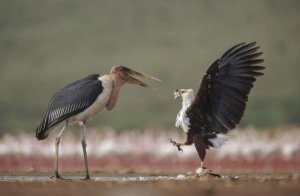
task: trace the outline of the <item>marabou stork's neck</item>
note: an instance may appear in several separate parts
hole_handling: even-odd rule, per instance
[[[120,90],[121,87],[126,83],[123,79],[118,77],[119,76],[111,75],[110,76],[112,83],[112,90],[111,95],[107,104],[106,105],[107,110],[109,111],[113,109],[117,101]]]
[[[191,89],[190,89],[183,95],[182,96],[182,109],[185,110],[190,106],[193,101],[195,97],[194,96],[194,91]]]
[[[110,75],[107,75],[107,78],[109,78],[111,89],[110,87],[111,94],[108,101],[106,105],[107,110],[112,110],[115,105],[117,101],[119,93],[121,86],[122,86],[127,83],[132,84],[133,84],[148,88],[153,88],[147,84],[135,78],[134,77],[134,76],[138,76],[144,78],[153,80],[160,81],[160,80],[152,76],[144,74],[145,73],[138,72],[123,66],[119,66],[117,67],[113,67],[111,71]]]

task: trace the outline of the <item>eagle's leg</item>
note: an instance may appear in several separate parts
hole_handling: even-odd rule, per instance
[[[51,178],[55,177],[57,179],[64,179],[59,175],[58,170],[58,164],[59,148],[60,138],[66,127],[68,123],[68,121],[65,122],[65,123],[58,134],[55,141],[55,171],[53,176],[51,176]]]
[[[206,146],[204,142],[203,143],[202,135],[199,134],[194,136],[193,141],[195,145],[195,147],[197,151],[201,161],[200,166],[197,170],[196,168],[196,175],[197,177],[206,176],[210,176],[220,178],[222,177],[218,174],[214,173],[210,171],[206,168],[204,166],[204,161],[206,153]]]
[[[195,147],[197,151],[201,161],[201,163],[200,167],[203,168],[204,168],[204,161],[206,153],[206,146],[203,141],[202,136],[199,134],[198,134],[193,137],[193,141],[195,145]]]
[[[193,141],[192,137],[188,134],[187,135],[187,139],[185,143],[178,143],[175,141],[171,139],[170,140],[171,143],[178,148],[178,151],[182,151],[183,152],[182,148],[181,147],[181,146],[185,146],[190,145],[194,142]]]
[[[208,170],[204,167],[204,161],[206,153],[206,146],[203,141],[202,136],[203,135],[198,134],[194,136],[193,140],[194,144],[199,156],[201,161],[200,166],[201,167],[196,170],[196,175],[199,176],[203,176],[208,174]]]
[[[83,152],[85,164],[85,178],[83,179],[90,179],[88,167],[88,163],[86,149],[87,144],[86,143],[85,138],[85,134],[86,130],[85,121],[83,121],[79,124],[82,126],[83,126],[82,135],[82,142],[81,140]]]

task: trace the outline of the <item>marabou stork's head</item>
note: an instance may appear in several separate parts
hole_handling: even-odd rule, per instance
[[[182,99],[186,98],[190,98],[193,99],[194,97],[194,93],[193,89],[176,89],[174,92],[174,101],[177,97],[181,97]]]
[[[122,85],[126,83],[133,84],[135,84],[144,87],[149,88],[153,90],[157,90],[156,89],[145,83],[135,78],[134,77],[134,76],[138,76],[143,78],[158,81],[160,82],[161,80],[152,76],[133,70],[124,66],[116,66],[118,67],[113,67],[111,70],[111,75],[114,77],[115,81],[119,82],[121,86]]]

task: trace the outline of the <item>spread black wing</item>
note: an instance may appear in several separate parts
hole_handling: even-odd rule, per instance
[[[66,86],[55,94],[52,98],[50,102],[47,110],[44,116],[36,130],[36,137],[39,139],[43,139],[47,137],[46,131],[51,128],[70,117],[75,115],[83,111],[89,107],[97,98],[101,94],[103,90],[102,82],[98,80],[99,74],[93,74],[81,79],[76,81]]]
[[[226,133],[230,130],[236,127],[239,123],[244,113],[248,99],[248,95],[257,77],[264,74],[260,71],[266,67],[259,65],[264,60],[256,58],[263,54],[255,51],[257,51],[259,47],[255,47],[256,42],[248,44],[242,43],[235,46],[226,51],[222,57],[218,59],[210,66],[202,80],[200,88],[193,102],[186,112],[187,115],[190,120],[190,130],[199,131],[209,133]]]

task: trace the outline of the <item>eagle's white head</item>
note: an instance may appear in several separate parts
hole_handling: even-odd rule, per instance
[[[181,97],[182,99],[182,106],[184,109],[190,106],[190,105],[193,101],[195,97],[194,98],[194,93],[193,89],[178,89],[174,91],[174,101],[177,97]]]
[[[186,99],[193,100],[194,98],[194,93],[193,89],[178,89],[174,91],[174,101],[177,97],[181,97],[184,101]]]

